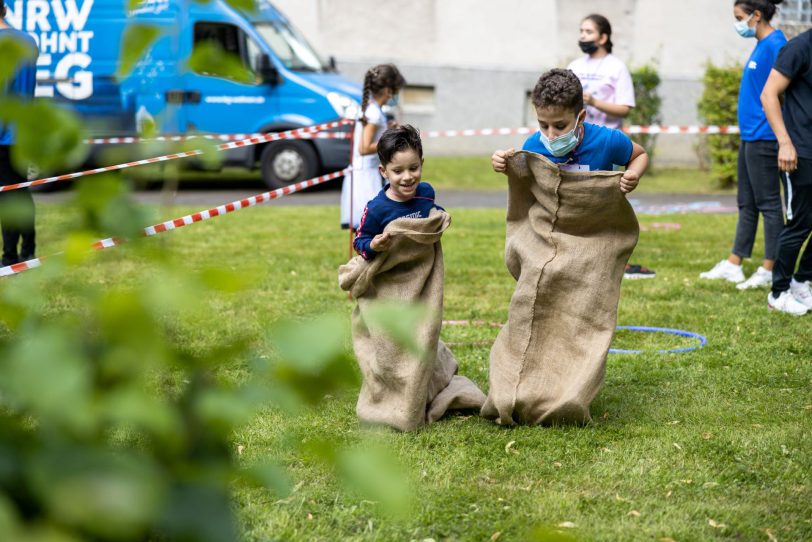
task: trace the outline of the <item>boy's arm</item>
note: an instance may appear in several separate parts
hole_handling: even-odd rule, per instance
[[[391,236],[387,233],[380,233],[382,230],[380,222],[374,214],[369,212],[369,206],[365,210],[354,241],[353,246],[357,253],[367,260],[372,260],[380,252],[387,250],[391,244]]]
[[[628,163],[626,165],[626,170],[620,180],[620,188],[622,193],[628,193],[634,190],[638,185],[640,179],[647,169],[649,161],[648,154],[642,146],[636,143],[632,142],[632,153]]]
[[[782,113],[779,97],[789,86],[791,79],[775,69],[772,69],[761,95],[761,103],[770,126],[776,136],[779,145],[778,164],[780,170],[791,172],[797,168],[797,153],[786,128]]]

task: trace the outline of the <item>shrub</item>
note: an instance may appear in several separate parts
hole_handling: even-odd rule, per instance
[[[727,66],[716,66],[709,62],[703,78],[704,90],[698,108],[700,118],[705,125],[737,125],[737,114],[738,96],[741,79],[742,66],[738,64]],[[710,161],[711,174],[721,187],[728,187],[735,184],[737,176],[737,163],[740,138],[736,135],[710,135],[703,138],[707,145]]]
[[[631,111],[627,119],[628,124],[645,125],[659,125],[662,121],[660,110],[662,101],[658,93],[658,89],[661,81],[656,65],[652,64],[647,64],[638,68],[631,73],[634,89],[636,106]],[[630,138],[645,148],[650,158],[653,158],[657,136],[653,134],[634,134]]]

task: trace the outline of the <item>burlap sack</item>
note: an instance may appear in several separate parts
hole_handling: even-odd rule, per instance
[[[481,413],[503,425],[522,424],[581,423],[590,421],[589,407],[603,382],[606,359],[615,328],[621,283],[625,266],[637,242],[639,229],[635,213],[618,186],[620,172],[565,173],[539,154],[520,152],[508,160],[508,197],[505,265],[518,283],[509,305],[508,321],[501,330],[491,351],[489,394]]]
[[[371,262],[357,256],[339,268],[339,284],[342,289],[350,292],[358,302],[352,316],[354,350],[364,378],[356,408],[357,415],[364,422],[387,425],[403,431],[408,431],[437,420],[451,409],[480,409],[486,397],[470,379],[456,375],[458,365],[452,353],[439,339],[442,322],[444,268],[440,237],[450,224],[449,214],[434,209],[427,219],[396,219],[384,229],[394,236],[390,251],[379,253]],[[428,306],[430,317],[414,331],[418,343],[426,354],[422,359],[393,341],[388,336],[368,327],[364,318],[369,306],[379,300],[396,300],[405,303],[421,303]]]

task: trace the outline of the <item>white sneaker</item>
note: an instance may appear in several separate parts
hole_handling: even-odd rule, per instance
[[[803,316],[808,312],[808,308],[796,299],[788,289],[780,294],[776,300],[771,291],[768,295],[768,305],[770,309],[775,310],[796,316]]]
[[[705,279],[724,279],[736,283],[744,282],[745,278],[741,266],[730,263],[727,259],[725,259],[716,264],[710,271],[700,273],[700,278]]]
[[[812,289],[810,286],[809,282],[799,283],[793,278],[790,285],[790,291],[797,301],[804,305],[808,309],[812,309]]]
[[[769,271],[760,266],[747,280],[736,285],[736,289],[742,290],[765,287],[772,285],[772,271]]]

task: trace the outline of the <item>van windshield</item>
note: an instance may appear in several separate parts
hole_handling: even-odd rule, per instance
[[[325,63],[299,32],[288,24],[277,22],[264,22],[255,24],[256,29],[265,41],[288,69],[300,71],[313,71],[320,72],[328,69]]]

